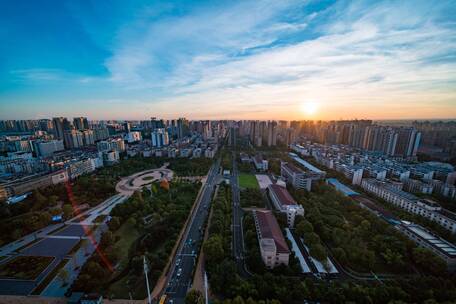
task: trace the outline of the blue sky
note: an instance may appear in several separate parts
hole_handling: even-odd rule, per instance
[[[6,1],[0,2],[0,119],[18,119],[84,115],[94,119],[138,119],[156,116],[167,118],[182,116],[193,118],[319,119],[382,118],[402,119],[411,118],[456,118],[456,1],[318,1],[166,1]]]

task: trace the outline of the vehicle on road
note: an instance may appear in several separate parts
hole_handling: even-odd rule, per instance
[[[165,304],[166,303],[167,295],[162,295],[160,299],[159,304]]]
[[[182,273],[182,268],[179,268],[177,272],[177,277],[180,277]]]

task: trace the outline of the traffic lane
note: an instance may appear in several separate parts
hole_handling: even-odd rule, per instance
[[[201,239],[202,233],[199,228],[203,224],[204,220],[207,215],[207,207],[211,197],[212,191],[212,186],[214,175],[213,173],[209,175],[208,182],[204,187],[202,195],[197,208],[196,213],[193,217],[187,232],[187,234],[181,247],[174,261],[172,274],[170,278],[172,282],[168,282],[169,288],[167,288],[167,292],[173,293],[172,298],[185,297],[187,291],[191,281],[191,277],[195,262],[194,257],[192,257],[191,265],[187,263],[188,257],[181,256],[183,253],[188,254],[190,250],[195,255],[198,244],[194,243],[195,244],[188,245],[190,239],[194,240]],[[184,263],[182,267],[176,266],[179,256],[184,258],[180,262]],[[176,276],[180,268],[182,268],[180,276]]]
[[[197,210],[199,214],[196,215],[191,226],[183,247],[180,254],[196,254],[196,250],[197,248],[196,244],[197,243],[193,244],[197,239],[199,240],[201,236],[199,228],[203,221],[203,216],[207,213],[204,208],[200,204],[200,208]],[[187,285],[191,274],[194,262],[194,258],[189,256],[181,256],[180,259],[181,259],[178,265],[176,261],[173,277],[178,285]],[[179,273],[179,269],[182,269],[181,274],[178,278],[177,276],[178,271]],[[188,245],[190,240],[192,240],[192,245]],[[186,262],[190,258],[192,262]],[[185,284],[181,283],[185,280]],[[188,264],[190,267],[187,268]]]

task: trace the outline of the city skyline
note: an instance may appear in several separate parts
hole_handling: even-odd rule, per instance
[[[456,42],[455,8],[450,0],[434,3],[411,1],[398,3],[361,1],[251,2],[227,2],[190,4],[182,3],[128,4],[124,2],[105,4],[100,2],[86,3],[64,2],[3,3],[0,15],[4,31],[0,31],[1,40],[8,42],[0,50],[0,119],[29,119],[88,116],[92,119],[118,119],[137,120],[152,116],[168,118],[184,116],[190,119],[276,119],[295,120],[372,119],[376,120],[405,119],[450,119],[456,117],[456,67],[453,52]]]

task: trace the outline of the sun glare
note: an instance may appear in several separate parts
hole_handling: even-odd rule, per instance
[[[318,105],[314,102],[303,102],[300,107],[302,112],[307,115],[310,116],[312,116],[316,114],[318,110]]]

